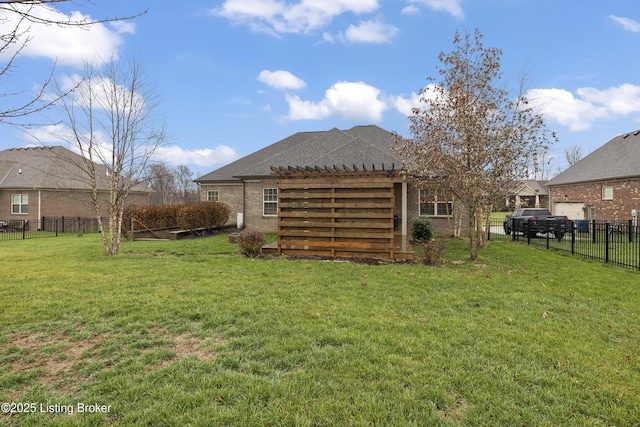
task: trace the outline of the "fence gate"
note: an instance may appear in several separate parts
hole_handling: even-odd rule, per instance
[[[292,255],[354,258],[396,258],[398,254],[394,251],[394,182],[402,181],[402,177],[396,175],[393,170],[360,168],[343,166],[342,168],[311,168],[293,167],[273,169],[273,175],[278,176],[278,236],[277,241],[278,253]]]

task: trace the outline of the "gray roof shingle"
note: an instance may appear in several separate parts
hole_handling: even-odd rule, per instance
[[[640,130],[630,133],[617,136],[564,171],[548,182],[546,186],[551,186],[594,181],[604,181],[623,178],[640,177]]]
[[[228,181],[237,180],[241,177],[265,177],[270,175],[272,167],[286,166],[315,167],[353,165],[370,167],[374,166],[382,168],[383,163],[387,169],[393,164],[398,168],[402,162],[391,150],[391,145],[393,141],[393,134],[377,126],[357,126],[347,130],[340,130],[336,128],[322,132],[299,132],[196,179],[195,182]]]
[[[0,151],[0,188],[22,189],[27,188],[78,190],[91,190],[91,184],[87,174],[82,170],[85,161],[83,157],[61,146],[42,146],[39,147],[12,148]],[[106,169],[103,165],[97,164],[99,183],[99,190],[105,190],[109,188],[107,179]],[[148,192],[147,186],[143,184],[137,184],[132,191],[139,191]]]

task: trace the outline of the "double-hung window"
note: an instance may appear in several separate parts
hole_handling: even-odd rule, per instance
[[[207,197],[207,201],[212,202],[219,202],[219,190],[207,190],[207,194],[206,192]]]
[[[277,205],[278,197],[278,192],[277,188],[263,188],[263,216],[277,216],[277,211],[278,203]]]
[[[419,207],[420,211],[420,215],[431,216],[438,216],[447,217],[453,215],[453,203],[450,197],[446,196],[445,193],[426,190],[421,189],[419,195],[420,199],[420,203]]]
[[[11,214],[28,214],[28,194],[11,194]]]

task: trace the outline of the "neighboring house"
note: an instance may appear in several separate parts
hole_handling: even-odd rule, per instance
[[[0,220],[23,220],[36,221],[44,217],[95,217],[96,213],[91,197],[91,182],[80,166],[85,161],[81,156],[61,146],[43,147],[13,148],[0,151]],[[145,184],[139,184],[128,197],[128,205],[141,205],[148,204],[150,192]],[[105,209],[101,214],[107,216],[108,185],[105,178],[99,185],[99,196]],[[102,176],[106,177],[106,167],[96,164]]]
[[[389,184],[393,191],[394,213],[397,233],[410,234],[413,219],[420,215],[428,215],[437,232],[449,233],[454,225],[451,216],[453,200],[412,187],[410,179],[404,177],[401,159],[395,155],[391,149],[393,134],[377,126],[357,126],[347,130],[332,129],[327,131],[305,132],[297,133],[196,179],[200,188],[201,200],[220,201],[227,203],[233,212],[229,225],[246,226],[266,232],[276,232],[278,225],[278,198],[279,184],[277,168],[292,168],[297,171],[314,169],[334,173],[337,180],[341,176],[352,176],[359,171],[368,174],[384,170],[389,171]]]
[[[571,219],[628,220],[634,218],[640,208],[640,130],[635,132],[617,136],[564,171],[547,183],[550,192],[551,208],[553,214],[566,215]]]
[[[506,206],[512,209],[517,209],[522,207],[541,208],[549,208],[549,193],[546,185],[548,181],[544,180],[523,180],[518,182],[510,194],[506,197]]]

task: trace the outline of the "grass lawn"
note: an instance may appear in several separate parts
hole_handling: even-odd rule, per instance
[[[0,281],[0,402],[12,402],[11,409],[28,413],[0,415],[0,424],[36,426],[136,425],[253,426],[390,426],[573,425],[577,426],[640,425],[640,274],[510,242],[495,242],[481,250],[479,262],[451,263],[469,257],[465,242],[451,241],[445,266],[433,267],[408,264],[373,265],[305,260],[240,258],[224,236],[171,242],[124,242],[120,256],[104,257],[97,235],[0,242],[3,275]]]

